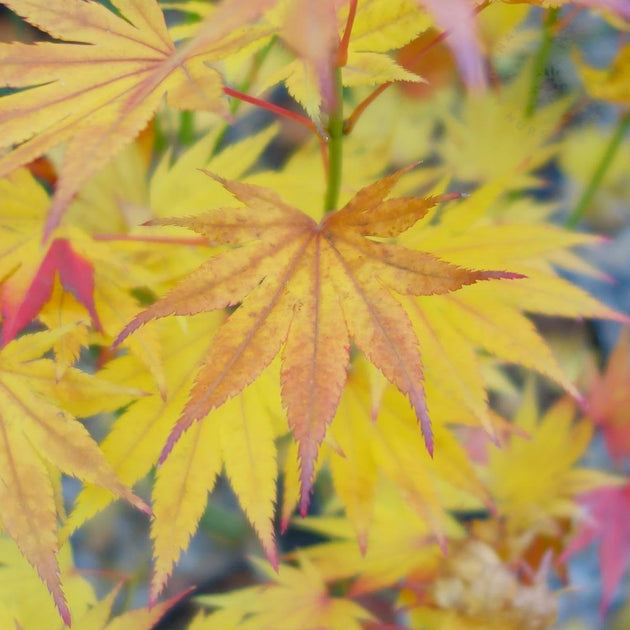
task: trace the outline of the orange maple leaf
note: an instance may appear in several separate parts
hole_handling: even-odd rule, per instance
[[[615,348],[609,357],[606,369],[603,373],[594,375],[591,383],[587,401],[588,414],[596,424],[601,427],[608,450],[613,459],[620,461],[630,453],[630,332],[624,328]]]
[[[175,225],[190,228],[216,243],[236,246],[213,257],[162,299],[137,316],[120,334],[115,345],[137,328],[155,318],[171,315],[187,315],[239,305],[218,331],[187,404],[161,455],[163,462],[182,432],[254,381],[282,348],[281,388],[288,421],[298,443],[301,466],[301,513],[306,513],[318,447],[337,408],[348,372],[350,339],[409,400],[420,423],[428,450],[432,452],[432,434],[424,396],[420,351],[410,320],[395,294],[425,295],[446,293],[480,280],[521,277],[507,272],[465,270],[427,254],[373,238],[390,239],[412,226],[433,206],[453,196],[385,199],[404,171],[399,171],[361,190],[343,209],[327,215],[319,224],[299,210],[283,202],[273,191],[257,186],[218,179],[245,207],[220,208],[199,217],[154,220],[151,225]]]
[[[53,3],[48,0],[1,0],[3,4],[40,29],[65,42],[0,43],[0,86],[20,90],[0,98],[0,151],[18,145],[0,158],[0,178],[62,143],[67,144],[45,231],[46,237],[56,227],[67,205],[79,188],[145,127],[166,93],[170,105],[183,109],[204,109],[224,111],[222,80],[217,71],[206,66],[206,62],[237,50],[254,36],[245,31],[234,37],[233,32],[256,18],[276,0],[228,0],[218,7],[190,41],[177,49],[168,32],[162,11],[156,0],[115,0],[120,17],[99,3],[74,0]]]

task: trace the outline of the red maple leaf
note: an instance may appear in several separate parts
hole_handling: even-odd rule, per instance
[[[584,494],[580,501],[590,515],[580,525],[576,533],[560,558],[561,563],[599,538],[599,561],[603,585],[600,612],[603,616],[622,577],[630,560],[630,482],[620,487],[605,487]]]
[[[95,327],[102,332],[102,328],[94,302],[94,269],[92,263],[74,251],[67,238],[56,238],[51,244],[25,293],[17,292],[11,283],[4,283],[0,294],[3,322],[1,341],[3,347],[16,337],[18,333],[34,319],[52,295],[55,277],[57,273],[62,286],[84,305],[91,317]]]

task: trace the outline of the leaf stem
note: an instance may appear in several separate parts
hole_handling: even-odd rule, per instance
[[[345,135],[350,134],[360,117],[368,106],[389,87],[394,83],[390,81],[379,86],[357,105],[351,114],[345,122],[343,131]]]
[[[398,82],[396,81],[389,81],[379,86],[362,101],[358,104],[345,122],[344,127],[344,132],[346,135],[350,133],[367,107],[388,88]],[[438,34],[431,40],[408,61],[408,65],[412,66],[434,47],[446,39],[452,33],[447,30]],[[477,15],[482,11],[490,4],[488,0],[486,0],[474,8],[474,14]]]
[[[349,10],[345,30],[338,49],[337,56],[337,67],[342,67],[347,64],[348,50],[349,42],[356,13],[357,5],[358,0],[350,0],[349,5]]]
[[[222,89],[226,95],[239,99],[266,110],[294,121],[310,130],[317,135],[321,136],[320,132],[311,120],[300,114],[270,102],[262,100],[226,86]]]
[[[335,71],[335,82],[336,90],[334,106],[333,110],[329,113],[328,134],[328,167],[327,188],[325,198],[324,212],[330,212],[336,210],[338,204],[342,177],[343,147],[344,126],[343,113],[343,90],[341,74],[341,68],[337,67]]]
[[[528,118],[532,116],[535,111],[541,86],[544,78],[544,74],[551,48],[555,25],[558,19],[559,12],[558,8],[548,9],[543,27],[542,40],[536,54],[533,62],[531,83],[525,110],[525,117]]]
[[[114,234],[96,234],[92,235],[94,241],[119,242],[141,242],[195,246],[210,246],[208,239],[204,237],[176,237],[160,236],[138,235]]]
[[[626,133],[630,127],[630,108],[621,117],[613,135],[610,140],[587,186],[577,204],[575,208],[566,221],[565,225],[570,228],[574,228],[579,223],[590,204],[605,175],[612,163],[619,147]]]
[[[194,120],[194,113],[191,111],[181,111],[179,119],[179,127],[178,138],[180,145],[184,147],[189,146],[195,141]]]
[[[274,35],[263,49],[258,51],[255,57],[251,68],[247,75],[241,83],[239,87],[239,91],[244,93],[248,92],[257,75],[262,64],[276,41],[276,37]],[[213,146],[210,157],[216,155],[222,146],[231,124],[226,123],[220,132]],[[232,116],[236,115],[243,101],[239,99],[233,99],[229,105],[229,111]]]

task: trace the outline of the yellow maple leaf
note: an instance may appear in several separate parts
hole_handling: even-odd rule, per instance
[[[230,619],[235,625],[221,627],[232,627],[241,630],[253,630],[263,628],[273,628],[277,630],[317,630],[324,628],[331,630],[360,630],[364,627],[363,622],[375,619],[366,609],[350,599],[331,595],[323,577],[305,554],[299,554],[299,565],[295,567],[285,564],[281,565],[277,574],[270,573],[267,567],[259,564],[259,568],[271,579],[270,583],[222,595],[207,595],[197,598],[201,603],[227,610],[238,611],[243,619]],[[197,624],[197,630],[203,630],[218,627],[217,622],[224,619],[220,611],[207,617],[204,621]]]
[[[500,268],[518,272],[526,276],[517,282],[504,282],[497,291],[491,282],[463,288],[456,293],[432,298],[413,298],[409,310],[415,325],[426,337],[428,352],[438,351],[437,359],[443,364],[446,359],[451,365],[449,388],[478,418],[484,426],[492,432],[486,404],[475,369],[476,358],[458,344],[463,340],[503,359],[538,371],[555,381],[578,399],[579,393],[561,369],[548,346],[522,311],[569,317],[589,316],[625,321],[625,316],[605,306],[582,290],[557,275],[553,263],[572,268],[574,260],[564,255],[570,246],[596,244],[599,237],[574,232],[537,221],[523,221],[519,215],[505,213],[503,203],[499,204],[503,213],[493,214],[492,209],[502,188],[500,181],[482,187],[466,199],[449,205],[448,210],[432,225],[412,228],[401,236],[401,242],[413,247],[421,246],[440,258],[468,268]]]
[[[209,338],[220,320],[220,316],[215,314],[200,317],[187,323],[185,327],[178,321],[165,322],[164,329],[158,332],[167,380],[165,396],[160,395],[154,379],[140,360],[133,353],[110,360],[101,373],[107,380],[131,386],[152,394],[138,400],[120,416],[100,446],[111,466],[124,483],[132,485],[147,474],[155,463],[164,441],[180,413],[191,385],[195,367],[206,351]],[[98,487],[87,485],[78,496],[75,506],[65,525],[66,532],[70,533],[111,503],[112,497]]]
[[[597,487],[616,483],[617,479],[601,471],[574,467],[590,442],[593,431],[592,424],[584,420],[574,424],[575,404],[566,397],[556,403],[540,418],[531,381],[514,423],[530,436],[528,440],[514,435],[502,450],[493,449],[489,455],[488,467],[484,474],[488,480],[488,485],[500,513],[505,516],[508,530],[511,534],[518,535],[528,531],[549,532],[558,518],[575,516],[579,508],[575,500],[577,495]]]
[[[327,111],[333,99],[333,76],[331,70],[334,66],[340,43],[347,21],[348,10],[347,3],[337,3],[330,0],[314,3],[302,0],[292,0],[281,4],[269,17],[277,25],[281,38],[290,51],[290,55],[276,58],[280,66],[267,77],[263,87],[269,87],[283,80],[290,94],[303,106],[309,116],[316,121],[320,120],[322,104]],[[347,56],[341,68],[341,79],[344,86],[376,85],[389,81],[422,81],[421,77],[399,66],[388,52],[402,47],[430,25],[430,21],[412,0],[367,0],[358,5],[347,49]],[[320,26],[317,31],[312,27],[315,22]],[[316,38],[308,35],[317,32]]]
[[[349,591],[352,595],[360,595],[391,587],[405,579],[432,580],[444,559],[444,550],[439,547],[431,530],[431,526],[408,501],[404,493],[387,480],[382,480],[377,487],[375,496],[373,520],[367,547],[363,552],[355,541],[352,523],[347,518],[327,515],[302,519],[295,522],[295,526],[330,539],[302,550],[326,581],[331,583],[352,579]],[[450,514],[445,521],[445,536],[450,544],[465,537],[465,530]],[[443,496],[445,506],[454,508],[448,490]]]
[[[66,473],[100,486],[110,492],[124,498],[140,509],[149,513],[149,508],[120,481],[85,428],[58,405],[51,393],[58,388],[54,364],[39,357],[50,348],[62,331],[26,335],[8,344],[0,355],[0,498],[3,508],[0,518],[3,526],[47,585],[64,620],[68,623],[70,614],[61,586],[56,555],[58,550],[57,517],[50,474],[46,462]],[[139,393],[135,390],[112,388],[127,399]],[[68,376],[87,381],[89,376],[69,368]],[[106,387],[101,395],[111,394],[112,387]]]
[[[49,593],[34,569],[27,561],[13,541],[4,535],[0,535],[0,557],[2,561],[0,568],[0,622],[3,628],[15,628],[17,623],[24,630],[38,630],[42,628],[53,630],[61,630],[64,626],[63,620],[59,619],[55,611],[55,605]],[[69,545],[65,545],[59,550],[58,557],[61,576],[70,611],[75,622],[83,616],[96,599],[94,590],[86,579],[76,573]]]
[[[151,601],[156,601],[166,582],[182,550],[186,549],[207,504],[208,493],[213,489],[217,475],[223,467],[245,513],[255,529],[269,562],[277,569],[278,563],[273,522],[276,493],[277,472],[275,439],[277,435],[271,416],[281,414],[279,395],[270,396],[273,386],[268,376],[262,375],[258,380],[220,408],[212,411],[203,422],[198,423],[179,440],[170,456],[158,470],[152,494],[155,516],[151,532],[154,547],[155,567],[151,587]]]
[[[445,133],[439,144],[439,151],[448,166],[459,179],[484,183],[503,179],[503,186],[527,187],[537,182],[529,173],[539,167],[551,157],[558,147],[550,142],[569,106],[567,99],[560,100],[539,110],[530,118],[526,118],[522,104],[526,99],[530,73],[524,69],[519,76],[499,92],[470,93],[466,97],[460,112],[457,116],[447,110],[443,115],[445,126]]]
[[[442,408],[436,406],[430,409],[435,440],[436,458],[431,458],[424,447],[412,412],[402,396],[391,385],[386,387],[375,409],[371,397],[372,385],[368,376],[367,362],[360,358],[355,360],[336,415],[330,428],[338,446],[338,453],[331,449],[328,458],[336,491],[356,532],[360,547],[365,551],[372,542],[371,528],[372,514],[376,508],[375,499],[379,479],[386,478],[404,495],[409,506],[426,522],[438,541],[444,542],[448,524],[447,509],[455,509],[458,494],[467,495],[468,505],[478,508],[490,502],[488,496],[461,446],[444,426]]]
[[[151,527],[155,564],[150,596],[153,604],[163,589],[182,550],[186,548],[199,523],[218,474],[224,468],[246,514],[254,528],[270,561],[277,566],[277,554],[274,541],[273,518],[276,495],[276,451],[274,439],[286,431],[279,396],[270,380],[275,374],[274,370],[269,374],[263,374],[258,381],[196,425],[179,440],[167,461],[158,469],[152,493],[154,517]],[[166,396],[159,396],[153,379],[134,355],[127,355],[110,361],[102,372],[106,377],[154,393],[133,404],[119,417],[101,446],[106,457],[120,478],[130,485],[145,476],[153,466],[166,439],[181,413],[192,384],[196,367],[211,346],[212,336],[222,318],[220,313],[198,315],[185,322],[172,320],[162,323],[159,337],[162,343],[167,386]],[[80,495],[64,529],[67,535],[112,502],[111,496],[96,486],[87,486]]]
[[[593,97],[604,100],[626,105],[630,104],[630,43],[621,47],[613,63],[605,69],[594,69],[580,63],[579,68],[587,90]]]
[[[79,188],[145,127],[166,93],[172,106],[183,109],[222,110],[222,80],[217,71],[204,63],[238,49],[251,35],[244,29],[237,38],[231,35],[239,26],[254,20],[276,0],[227,0],[198,30],[194,37],[180,48],[176,48],[169,35],[162,11],[155,0],[116,0],[119,16],[101,4],[77,0],[53,4],[45,0],[4,0],[4,4],[34,25],[63,42],[40,42],[28,45],[20,43],[0,43],[0,86],[19,89],[0,98],[0,118],[1,150],[18,145],[0,158],[0,177],[62,143],[67,144],[45,231],[46,236],[56,227],[65,208]]]

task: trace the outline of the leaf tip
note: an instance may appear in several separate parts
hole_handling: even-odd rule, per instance
[[[299,513],[302,518],[307,516],[310,504],[310,487],[305,487],[303,486],[301,494],[300,502],[299,507]]]
[[[483,271],[480,275],[480,279],[485,280],[489,280],[493,279],[502,280],[527,279],[527,276],[523,274],[515,272],[501,271]]]
[[[583,413],[588,414],[590,410],[590,405],[588,400],[583,394],[576,390],[575,392],[571,392],[571,396],[575,401],[580,409]]]
[[[132,505],[145,514],[151,518],[154,516],[153,512],[151,508],[144,500],[137,496],[130,490],[129,491],[124,485],[125,493],[121,492],[121,496],[125,499]]]
[[[158,466],[163,465],[169,455],[177,442],[186,429],[192,424],[193,420],[188,417],[185,414],[178,422],[172,430],[160,454],[158,461]]]
[[[289,515],[283,515],[280,521],[280,525],[279,529],[281,534],[285,534],[287,531],[290,524],[291,516]]]
[[[140,499],[138,499],[139,503],[138,504],[139,509],[145,514],[151,518],[154,518],[154,513],[152,509],[147,503]]]
[[[152,583],[150,589],[148,600],[148,609],[150,610],[155,607],[157,603],[163,587],[162,587],[161,583],[157,584]]]
[[[433,458],[434,454],[434,441],[433,432],[430,419],[425,408],[423,413],[420,418],[421,429],[423,436],[426,448],[431,458]]]
[[[116,349],[139,325],[135,325],[135,319],[125,326],[125,327],[118,335],[114,340],[111,345],[111,349]]]
[[[460,199],[470,196],[466,193],[458,192],[448,192],[450,193],[445,193],[438,195],[432,197],[432,200],[437,204]]]
[[[204,168],[200,168],[196,169],[198,170],[216,181],[224,186],[227,182],[227,180],[219,175],[215,173]]]
[[[431,423],[423,392],[419,392],[409,398],[414,410],[419,423],[427,451],[432,459],[434,452],[434,441]]]
[[[430,456],[432,459],[434,456],[434,443],[432,433],[428,434],[430,435],[424,434],[425,445]]]
[[[278,574],[279,572],[279,561],[278,554],[276,546],[273,543],[269,546],[265,546],[265,554],[275,573]]]
[[[500,449],[502,448],[502,444],[496,431],[493,427],[489,427],[484,429],[488,438],[493,445]]]
[[[365,532],[363,532],[358,535],[357,540],[359,547],[360,552],[362,556],[365,556],[367,549],[368,543],[367,536]]]
[[[66,627],[71,627],[72,620],[70,611],[64,596],[62,593],[55,593],[54,598],[55,604],[63,622]]]
[[[166,402],[168,398],[167,385],[164,379],[160,379],[160,380],[157,384],[160,397],[163,402]]]

